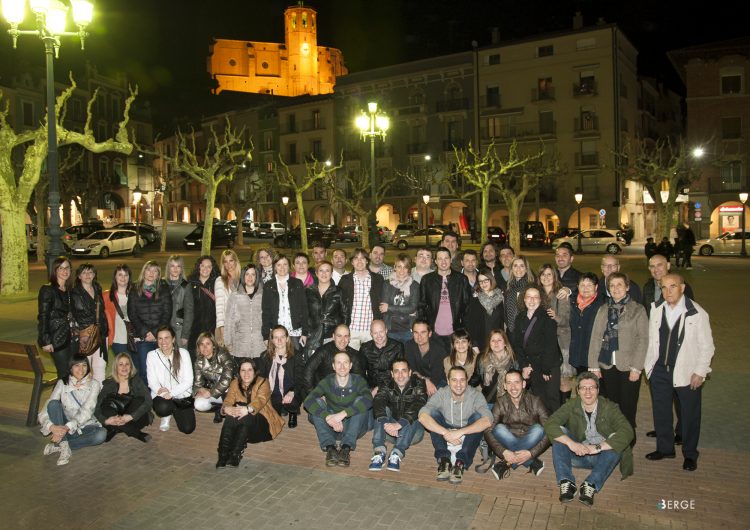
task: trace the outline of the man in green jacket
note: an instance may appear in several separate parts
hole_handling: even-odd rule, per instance
[[[633,462],[631,444],[634,437],[634,431],[617,404],[599,396],[599,380],[594,373],[586,371],[578,375],[577,380],[578,397],[568,401],[551,416],[544,425],[546,434],[552,443],[553,461],[560,492],[559,501],[568,502],[574,498],[577,490],[573,473],[573,467],[591,469],[591,472],[580,487],[579,501],[592,507],[595,493],[599,492],[619,461],[622,478],[626,478],[633,473]]]

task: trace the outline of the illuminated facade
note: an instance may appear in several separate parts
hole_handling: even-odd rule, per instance
[[[285,27],[285,44],[219,39],[211,46],[207,65],[209,73],[218,83],[216,93],[226,90],[242,92],[291,96],[328,94],[333,93],[337,77],[347,74],[342,52],[337,49],[317,45],[317,12],[311,8],[303,6],[301,1],[300,5],[287,8],[284,15]]]

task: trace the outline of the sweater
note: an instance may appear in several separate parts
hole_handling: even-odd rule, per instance
[[[58,380],[48,400],[44,405],[38,416],[42,434],[46,436],[50,434],[50,428],[54,425],[49,418],[47,411],[49,402],[53,400],[60,400],[67,420],[66,425],[71,433],[81,433],[82,428],[91,425],[100,426],[94,414],[101,387],[101,383],[87,375],[80,389],[76,389],[74,384],[67,384],[62,380]],[[72,383],[74,376],[69,376]]]
[[[159,349],[152,350],[147,356],[147,374],[148,384],[152,398],[158,397],[158,390],[162,387],[168,389],[173,398],[185,398],[191,396],[191,392],[193,383],[193,366],[188,351],[181,348],[175,348],[173,355],[180,354],[180,368],[179,373],[175,376],[172,371],[170,362]]]
[[[439,412],[450,426],[457,428],[462,428],[468,425],[468,420],[475,412],[492,421],[492,416],[482,393],[473,387],[467,386],[463,395],[463,399],[459,401],[454,400],[450,387],[443,387],[437,390],[437,392],[431,396],[425,406],[420,410],[419,415],[425,414],[432,415],[433,412]]]
[[[330,374],[318,383],[308,395],[304,402],[304,407],[311,415],[323,418],[345,410],[347,417],[368,412],[372,407],[372,395],[364,378],[356,374],[350,374],[344,387],[338,385],[336,374]],[[319,398],[325,398],[324,402]]]

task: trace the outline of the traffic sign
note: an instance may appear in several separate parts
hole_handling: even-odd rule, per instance
[[[599,216],[601,217],[605,217],[606,215],[606,211],[605,209],[601,209],[599,212]]]

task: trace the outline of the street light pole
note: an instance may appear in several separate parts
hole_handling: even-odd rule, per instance
[[[582,254],[581,237],[582,228],[581,223],[581,203],[583,199],[583,193],[577,192],[574,196],[577,206],[578,227],[577,240],[577,248],[576,252],[579,254]]]
[[[362,140],[369,138],[370,142],[370,168],[371,190],[372,209],[370,221],[370,246],[376,243],[378,231],[376,211],[377,207],[376,194],[377,190],[375,173],[376,169],[375,154],[375,138],[379,137],[384,141],[390,125],[389,118],[383,113],[378,113],[378,106],[376,102],[369,102],[367,114],[363,110],[355,121],[356,127],[359,129]]]
[[[430,200],[430,194],[426,194],[422,196],[425,208],[424,218],[425,238],[425,246],[429,248],[430,244],[429,243],[429,229],[428,225],[429,221],[429,209],[428,205]]]
[[[85,29],[93,17],[93,4],[85,0],[71,0],[74,22],[78,27],[78,32],[67,32],[65,29],[68,7],[58,0],[39,0],[31,2],[31,8],[34,14],[37,28],[33,30],[21,30],[17,27],[24,20],[26,0],[2,0],[3,14],[12,27],[8,31],[12,39],[14,50],[17,46],[17,38],[22,35],[33,35],[38,37],[44,42],[46,61],[46,89],[48,148],[47,167],[49,179],[48,201],[50,216],[48,232],[50,240],[46,258],[48,272],[52,270],[52,262],[64,252],[61,229],[59,179],[54,82],[54,58],[59,56],[60,36],[78,36],[83,50],[87,34]]]
[[[746,223],[745,214],[745,204],[748,198],[748,193],[746,192],[739,193],[739,198],[742,205],[741,228],[742,243],[741,244],[741,253],[740,253],[742,257],[747,257],[746,244],[746,234],[745,221]]]
[[[143,193],[138,184],[137,184],[135,189],[133,191],[133,198],[135,202],[135,206],[136,210],[135,212],[136,218],[136,244],[133,252],[134,256],[139,254],[140,248],[140,222],[140,217],[139,213],[140,205]]]
[[[285,247],[288,248],[289,246],[289,221],[288,210],[287,206],[289,201],[289,196],[284,196],[281,198],[284,209],[285,215]]]

